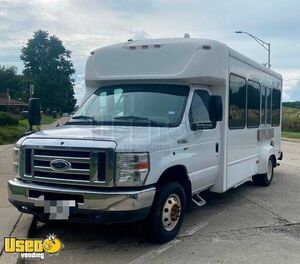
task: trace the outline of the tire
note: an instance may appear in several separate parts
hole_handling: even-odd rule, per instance
[[[268,164],[267,173],[263,174],[261,174],[253,176],[253,181],[255,185],[262,186],[268,186],[272,183],[274,171],[274,163],[272,159],[270,158],[269,157]]]
[[[180,230],[184,217],[186,206],[186,197],[185,192],[183,188],[179,183],[175,182],[170,182],[165,184],[161,187],[157,189],[157,193],[149,215],[147,219],[147,229],[149,233],[150,238],[153,242],[160,243],[165,243],[175,238]]]

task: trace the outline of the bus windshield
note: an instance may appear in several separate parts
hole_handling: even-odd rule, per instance
[[[108,125],[160,126],[174,127],[180,124],[184,111],[190,87],[181,85],[146,84],[127,84],[125,85],[119,85],[103,87],[99,89],[86,100],[67,124],[91,124]]]

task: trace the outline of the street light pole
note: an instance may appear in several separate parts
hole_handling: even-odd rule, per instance
[[[267,42],[266,42],[259,38],[247,32],[241,31],[235,31],[235,33],[240,34],[245,34],[251,37],[252,38],[265,49],[268,51],[268,62],[265,64],[270,70],[271,66],[270,58],[271,56],[271,44]]]

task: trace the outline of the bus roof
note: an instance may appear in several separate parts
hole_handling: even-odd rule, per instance
[[[89,84],[102,82],[109,83],[110,81],[135,80],[183,80],[206,85],[213,85],[217,83],[225,82],[228,71],[228,64],[229,56],[233,57],[248,65],[279,79],[283,79],[281,75],[273,71],[230,48],[222,42],[208,39],[188,38],[163,38],[161,39],[150,39],[131,41],[108,46],[93,51],[88,59],[86,66],[86,78],[87,86],[94,86]]]

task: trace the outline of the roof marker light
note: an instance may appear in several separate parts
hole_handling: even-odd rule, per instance
[[[209,45],[204,45],[201,47],[205,50],[210,50],[211,48],[211,46]]]
[[[147,49],[148,47],[148,45],[142,45],[142,47],[141,45],[142,49]]]

